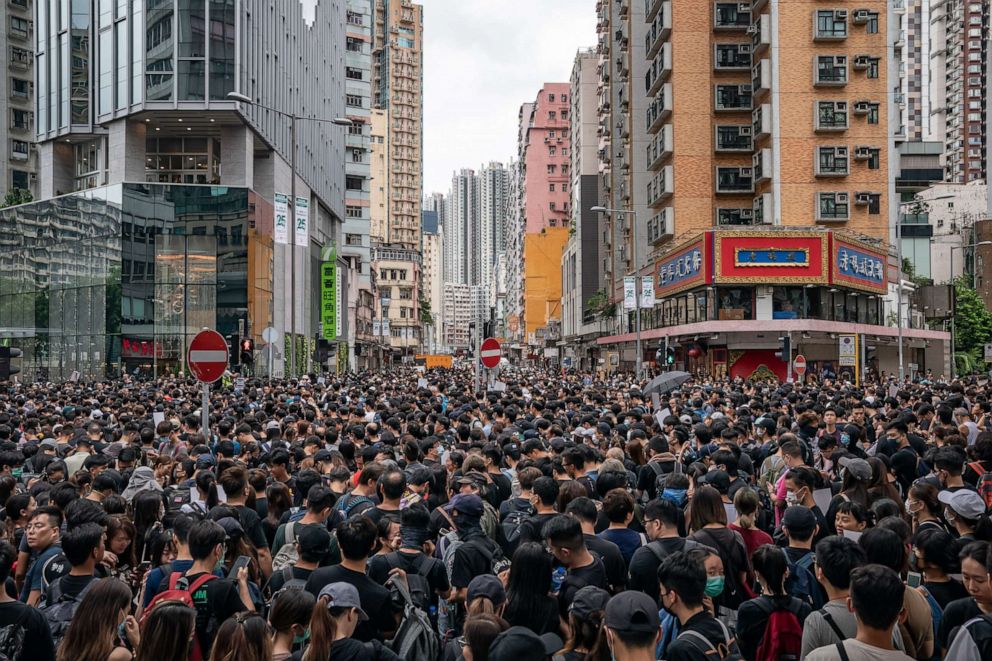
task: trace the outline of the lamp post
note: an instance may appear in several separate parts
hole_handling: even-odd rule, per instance
[[[291,184],[290,205],[292,209],[293,231],[289,239],[291,259],[290,334],[292,339],[290,355],[290,378],[294,378],[296,374],[296,321],[295,316],[296,286],[296,257],[297,249],[295,238],[296,212],[296,185],[297,121],[302,120],[333,124],[337,126],[349,127],[354,123],[348,118],[335,118],[331,119],[304,117],[299,117],[294,113],[289,113],[260,103],[243,94],[236,92],[230,92],[226,95],[228,99],[270,111],[281,115],[290,119],[291,146],[290,151]]]
[[[966,249],[992,245],[992,241],[981,241],[975,243],[958,246],[951,245],[949,251],[949,271],[952,290],[951,307],[952,307],[950,339],[950,351],[951,355],[950,372],[951,382],[955,379],[956,373],[955,350],[955,314],[952,313],[955,306],[956,292],[956,287],[954,283],[954,274],[953,261],[954,251],[959,249],[963,251]],[[973,267],[972,278],[972,287],[974,290],[975,284],[975,270]]]
[[[636,277],[639,278],[640,266],[638,259],[637,223],[636,210],[620,210],[607,208],[603,206],[594,206],[589,209],[595,213],[614,213],[632,216],[632,235],[634,272]],[[641,382],[643,367],[642,369],[643,358],[641,342],[641,317],[640,294],[638,293],[637,280],[635,280],[635,294],[636,354],[635,367],[637,380]]]

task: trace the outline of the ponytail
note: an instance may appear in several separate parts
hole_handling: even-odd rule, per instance
[[[337,623],[334,616],[344,612],[345,608],[328,608],[329,598],[325,596],[318,599],[314,607],[310,622],[310,639],[309,644],[303,656],[303,661],[325,661],[330,658],[330,651],[336,635]]]

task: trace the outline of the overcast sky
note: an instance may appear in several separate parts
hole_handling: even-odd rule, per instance
[[[518,111],[522,102],[533,101],[543,82],[568,82],[576,49],[595,46],[595,0],[424,0],[424,193],[441,192],[447,194],[453,172],[464,167],[475,169],[492,160],[506,162],[516,155]]]

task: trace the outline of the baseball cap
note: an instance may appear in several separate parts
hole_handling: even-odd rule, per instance
[[[483,574],[473,578],[467,588],[467,601],[470,602],[477,598],[482,597],[487,598],[497,607],[506,601],[506,595],[504,586],[497,576],[490,574]]]
[[[218,520],[218,523],[223,527],[228,539],[244,536],[244,529],[238,520],[232,517],[225,517]]]
[[[646,633],[658,631],[660,624],[656,601],[642,592],[629,590],[620,593],[611,598],[605,607],[604,624],[614,630],[633,633],[640,632]]]
[[[489,661],[543,661],[563,647],[563,643],[560,637],[552,633],[548,633],[539,636],[529,628],[521,626],[514,626],[499,634],[489,646]]]
[[[470,516],[481,516],[484,510],[483,503],[481,497],[475,494],[456,494],[445,507],[448,512],[457,510],[457,512]]]
[[[57,450],[57,442],[53,439],[44,439],[38,446],[43,449],[48,449]]]
[[[362,608],[358,591],[352,584],[343,582],[335,582],[327,585],[322,588],[317,598],[328,597],[327,607],[356,608],[361,621],[368,621],[368,616]]]
[[[969,489],[962,489],[954,492],[944,490],[938,493],[938,500],[949,507],[957,514],[966,519],[978,519],[986,513],[986,506],[984,501],[978,493]]]
[[[866,460],[856,457],[850,456],[846,456],[839,459],[839,465],[845,469],[856,479],[860,481],[866,481],[870,479],[872,475],[872,469],[870,464]]]
[[[786,509],[781,522],[783,526],[794,528],[799,530],[810,529],[816,525],[816,517],[810,509],[804,506],[798,505],[786,507]]]
[[[710,471],[699,478],[699,482],[710,486],[714,488],[722,494],[728,493],[731,481],[729,474],[725,471],[719,469]]]
[[[329,450],[325,449],[321,449],[316,452],[313,456],[314,461],[320,462],[321,461],[332,461],[332,454]]]
[[[296,535],[296,541],[299,546],[300,554],[308,557],[312,557],[326,554],[329,549],[331,541],[331,537],[326,527],[318,524],[319,525],[305,525],[300,527]]]
[[[569,608],[569,612],[575,613],[579,617],[584,619],[588,618],[594,613],[604,610],[610,599],[610,594],[605,590],[596,586],[585,586],[578,590],[575,594]]]

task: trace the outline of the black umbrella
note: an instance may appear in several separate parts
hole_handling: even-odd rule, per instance
[[[691,379],[691,375],[683,371],[670,371],[662,374],[654,378],[643,390],[643,395],[647,397],[656,392],[660,394],[665,394],[677,388],[684,383]]]

